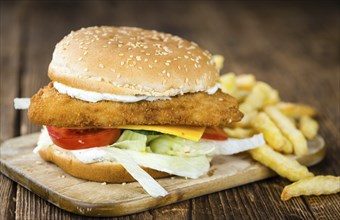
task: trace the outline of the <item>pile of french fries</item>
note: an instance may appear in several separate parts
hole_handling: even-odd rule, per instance
[[[241,122],[235,123],[229,128],[223,129],[230,137],[237,138],[245,138],[257,133],[263,133],[266,144],[258,148],[249,151],[253,159],[261,163],[275,171],[279,175],[288,179],[294,183],[285,187],[281,195],[281,199],[285,201],[293,197],[304,195],[316,195],[336,193],[340,192],[340,177],[328,176],[315,176],[307,168],[288,155],[302,156],[308,153],[308,147],[307,140],[313,140],[317,135],[319,127],[317,122],[314,118],[317,114],[317,110],[308,105],[284,102],[281,101],[278,91],[273,88],[265,82],[257,81],[254,75],[250,74],[237,75],[233,73],[227,73],[220,77],[221,87],[222,91],[231,95],[237,99],[240,105],[239,107],[244,116]],[[215,55],[214,60],[218,68],[223,69],[223,56]]]

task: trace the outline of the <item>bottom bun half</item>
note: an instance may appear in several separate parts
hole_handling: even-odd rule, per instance
[[[80,161],[70,152],[68,150],[64,150],[52,145],[52,146],[42,148],[39,151],[40,156],[46,161],[49,161],[57,165],[67,173],[71,175],[82,179],[99,182],[117,183],[132,182],[136,181],[126,170],[123,166],[118,163],[106,161],[87,164]],[[142,167],[146,172],[154,178],[160,178],[170,176],[170,174],[148,168]]]

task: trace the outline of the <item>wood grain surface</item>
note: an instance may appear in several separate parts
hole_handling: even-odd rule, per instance
[[[334,1],[289,1],[285,2],[253,1],[249,2],[219,1],[47,1],[1,1],[0,21],[1,53],[1,107],[0,138],[1,142],[9,138],[34,132],[40,130],[39,126],[33,125],[27,120],[26,112],[15,111],[12,107],[14,97],[30,97],[41,87],[48,83],[47,70],[55,44],[66,34],[81,27],[96,25],[117,25],[136,26],[173,33],[196,42],[213,53],[224,55],[226,60],[223,72],[254,73],[258,79],[265,81],[278,89],[283,100],[306,103],[315,106],[319,111],[320,134],[325,138],[328,151],[324,160],[310,170],[316,174],[340,175],[340,160],[339,156],[340,144],[340,124],[339,27],[339,4]],[[283,203],[280,199],[282,188],[290,182],[284,178],[277,177],[238,187],[136,214],[116,219],[340,219],[340,195],[298,197]],[[82,219],[82,217],[62,210],[50,204],[24,188],[0,174],[0,219]]]

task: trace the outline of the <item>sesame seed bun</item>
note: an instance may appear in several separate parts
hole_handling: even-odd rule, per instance
[[[99,162],[87,164],[80,161],[68,150],[65,150],[55,145],[50,145],[52,146],[44,147],[39,150],[39,155],[46,161],[52,162],[58,166],[62,169],[67,173],[73,176],[83,179],[92,181],[101,182],[116,183],[131,182],[136,181],[125,169],[122,165],[116,162]],[[141,167],[154,178],[160,178],[170,176],[168,173],[162,172],[149,168]]]
[[[194,43],[173,35],[144,29],[127,27],[113,27],[104,26],[100,27],[91,27],[72,32],[59,42],[56,46],[52,60],[49,66],[49,76],[53,81],[57,81],[69,86],[95,92],[129,95],[166,96],[172,96],[185,93],[193,92],[204,91],[212,87],[216,83],[218,76],[218,72],[216,67],[209,52],[204,50]]]

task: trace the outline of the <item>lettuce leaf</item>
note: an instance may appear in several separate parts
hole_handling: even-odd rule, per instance
[[[131,131],[132,130],[124,130],[120,137],[120,138],[113,144],[109,146],[116,147],[122,149],[127,149],[141,152],[145,152],[146,151],[147,137],[146,135]]]

